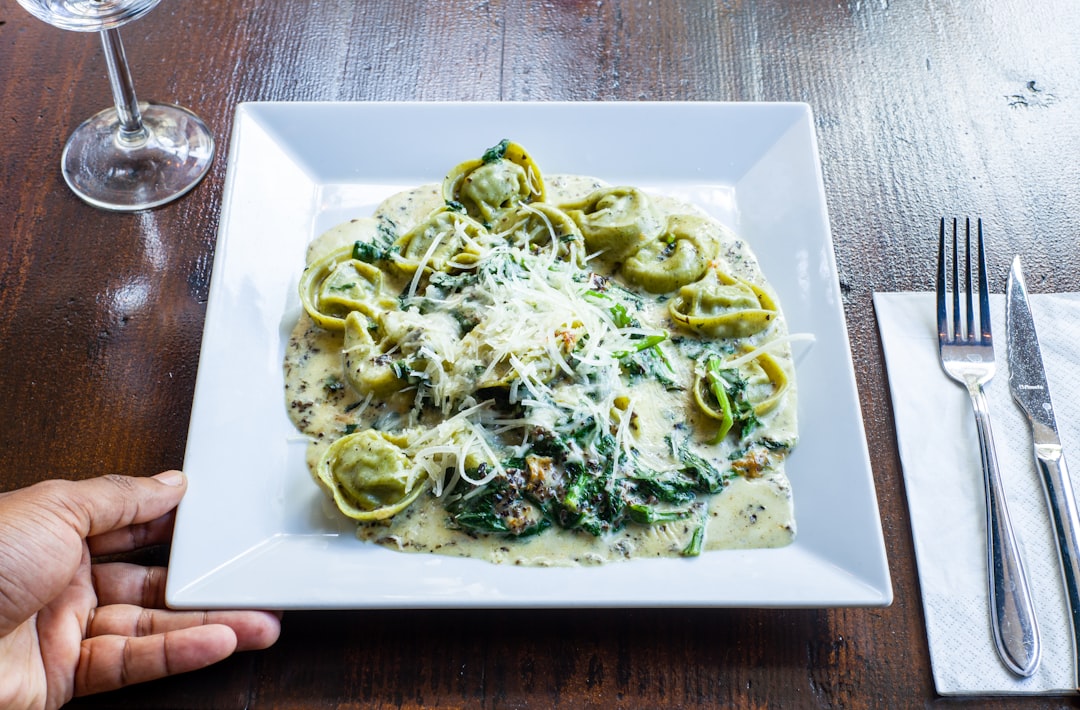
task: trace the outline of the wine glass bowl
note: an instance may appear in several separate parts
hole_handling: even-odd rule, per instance
[[[157,5],[161,0],[18,0],[19,4],[37,18],[61,29],[85,32],[98,31],[102,41],[115,106],[94,115],[77,127],[68,140],[61,157],[62,174],[69,187],[84,201],[99,208],[118,211],[134,211],[156,207],[183,196],[204,177],[212,161],[215,149],[212,135],[202,121],[188,109],[168,103],[139,102],[136,97],[118,28],[142,16]]]
[[[155,7],[161,0],[18,0],[19,4],[37,18],[58,28],[72,31],[95,32],[115,28],[139,18]]]

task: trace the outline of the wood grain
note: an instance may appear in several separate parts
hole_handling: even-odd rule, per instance
[[[328,2],[233,0],[229,2],[166,2],[123,32],[139,96],[183,103],[203,115],[219,139],[219,157],[206,181],[181,202],[147,213],[117,216],[85,207],[67,190],[58,172],[59,151],[74,125],[109,102],[100,45],[94,36],[60,32],[32,19],[13,2],[0,6],[0,457],[0,491],[55,477],[83,478],[107,472],[141,475],[182,465],[217,230],[233,112],[238,102],[262,100],[675,100],[806,101],[814,110],[834,242],[895,592],[889,609],[783,610],[429,611],[287,614],[280,643],[269,651],[238,656],[205,671],[76,701],[74,707],[203,708],[655,708],[659,707],[854,708],[933,706],[1054,708],[1076,706],[1071,698],[945,700],[934,695],[891,407],[870,295],[877,290],[930,290],[936,222],[941,215],[981,215],[986,225],[997,292],[1003,291],[1009,254],[1023,253],[1033,291],[1080,290],[1080,6],[1070,0],[977,2],[768,0],[482,0]]]

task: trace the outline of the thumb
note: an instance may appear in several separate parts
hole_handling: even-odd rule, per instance
[[[179,471],[167,471],[152,477],[135,477],[111,475],[69,483],[50,490],[54,502],[83,539],[135,524],[153,521],[176,507],[186,490],[187,484],[186,477]]]

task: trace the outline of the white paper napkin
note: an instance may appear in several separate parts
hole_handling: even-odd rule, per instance
[[[945,376],[938,359],[934,293],[876,293],[874,301],[887,367],[912,528],[936,690],[942,695],[1051,694],[1075,693],[1071,636],[1062,581],[1043,488],[1034,463],[1030,430],[1009,393],[1003,295],[991,296],[997,374],[986,389],[1007,503],[1030,585],[1042,638],[1042,662],[1035,675],[1024,680],[1010,673],[996,655],[989,621],[986,558],[984,493],[977,437],[969,398],[965,389]],[[1065,454],[1076,490],[1080,491],[1080,312],[1080,294],[1032,295],[1031,302]]]

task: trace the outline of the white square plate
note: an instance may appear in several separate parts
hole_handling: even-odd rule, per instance
[[[700,103],[251,103],[238,106],[227,169],[225,193],[185,462],[191,486],[178,511],[167,588],[168,604],[178,608],[301,608],[721,606],[772,607],[875,606],[891,604],[892,592],[841,302],[811,112],[806,104]],[[813,333],[813,344],[795,344],[799,395],[800,442],[788,461],[799,529],[795,543],[782,549],[707,552],[698,558],[632,561],[585,568],[522,568],[453,557],[394,552],[356,539],[353,525],[329,507],[303,464],[305,445],[285,414],[282,363],[287,336],[299,312],[297,286],[307,243],[322,231],[354,216],[368,216],[384,197],[417,184],[438,182],[451,167],[507,137],[527,147],[545,174],[576,173],[674,195],[697,203],[748,240],[781,299],[792,333]]]

